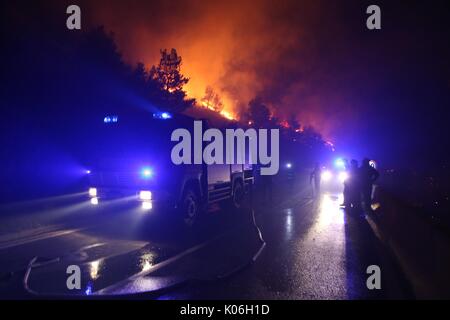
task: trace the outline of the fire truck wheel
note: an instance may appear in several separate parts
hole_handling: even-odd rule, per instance
[[[200,210],[200,206],[199,199],[196,193],[189,187],[184,193],[181,204],[181,213],[183,220],[185,226],[190,227],[194,226],[197,221],[199,214]]]

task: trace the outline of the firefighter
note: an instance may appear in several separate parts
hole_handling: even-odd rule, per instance
[[[379,177],[379,172],[374,168],[370,164],[370,160],[366,158],[362,160],[362,164],[359,170],[360,185],[362,198],[364,203],[364,207],[367,211],[371,211],[372,192],[373,184]]]
[[[314,180],[313,193],[313,197],[318,197],[320,193],[321,175],[321,170],[320,165],[317,161],[313,170],[310,175],[310,184],[312,184]]]
[[[346,208],[349,207],[349,192],[347,179],[345,179],[343,183],[344,184],[343,197],[343,204],[340,206]],[[350,169],[348,160],[347,159],[343,159],[344,166],[344,170],[348,173]]]
[[[360,170],[358,166],[358,161],[352,158],[348,172],[348,177],[346,180],[348,187],[348,204],[355,210],[360,209],[361,205],[361,195],[360,174]]]

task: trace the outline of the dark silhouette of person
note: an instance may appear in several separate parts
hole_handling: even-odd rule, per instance
[[[350,206],[349,199],[349,188],[347,179],[345,179],[343,183],[344,187],[343,194],[343,202],[341,205],[341,207],[347,208],[346,207]],[[350,166],[349,168],[349,163],[347,159],[343,159],[344,167],[345,172],[349,173]]]
[[[321,175],[321,168],[319,163],[317,162],[316,162],[313,170],[310,175],[310,183],[311,185],[313,180],[314,182],[313,190],[313,195],[314,197],[318,197],[320,193]]]
[[[359,170],[360,185],[362,197],[364,204],[365,210],[370,211],[371,209],[372,193],[373,183],[379,178],[379,172],[375,168],[370,165],[370,161],[368,158],[364,158],[361,166]]]
[[[361,196],[360,173],[360,169],[358,166],[358,161],[352,158],[348,172],[348,176],[346,180],[348,187],[348,202],[349,206],[356,210],[360,209],[361,201]]]

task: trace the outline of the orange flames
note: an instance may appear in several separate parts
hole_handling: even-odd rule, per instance
[[[226,110],[226,106],[223,107],[225,108],[218,112],[218,113],[229,120],[238,120],[237,116],[232,112]],[[216,111],[212,105],[204,101],[201,101],[199,104],[199,100],[197,97],[197,106],[200,107],[205,108],[212,111]]]
[[[219,112],[221,113],[220,114],[226,118],[230,120],[237,120],[236,116],[234,115],[230,112],[223,110]]]
[[[83,6],[91,25],[103,25],[113,33],[119,49],[128,63],[134,65],[138,62],[142,62],[148,67],[157,63],[159,59],[160,49],[168,49],[175,48],[182,59],[181,72],[190,79],[184,89],[189,97],[196,98],[198,107],[211,108],[201,102],[205,94],[206,87],[211,86],[220,96],[223,106],[218,113],[228,119],[238,119],[239,115],[252,99],[260,97],[265,104],[269,105],[277,118],[283,119],[298,118],[302,125],[312,125],[323,132],[329,121],[328,110],[330,98],[320,85],[324,83],[322,74],[309,74],[325,68],[318,67],[315,34],[312,30],[316,27],[317,18],[323,14],[323,7],[317,2],[289,1],[285,2],[238,0],[220,1],[206,1],[182,0],[174,2],[160,1],[140,1],[121,2],[97,0],[84,2]]]

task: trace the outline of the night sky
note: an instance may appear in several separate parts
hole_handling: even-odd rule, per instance
[[[201,99],[208,84],[219,92],[225,104],[225,109],[237,117],[251,99],[258,97],[269,106],[274,115],[282,119],[296,118],[302,125],[315,127],[346,156],[360,159],[365,156],[377,159],[387,167],[407,162],[425,164],[429,161],[447,161],[446,154],[449,147],[450,56],[449,31],[450,12],[442,1],[185,1],[44,1],[38,14],[16,9],[13,14],[18,19],[30,19],[37,25],[53,20],[65,27],[65,7],[69,4],[78,4],[82,10],[82,24],[84,31],[101,24],[112,33],[125,60],[130,66],[142,61],[148,67],[158,62],[160,48],[176,48],[183,59],[182,72],[191,79],[185,90],[190,96]],[[370,31],[365,26],[367,15],[365,11],[369,4],[378,4],[382,11],[382,30]]]

